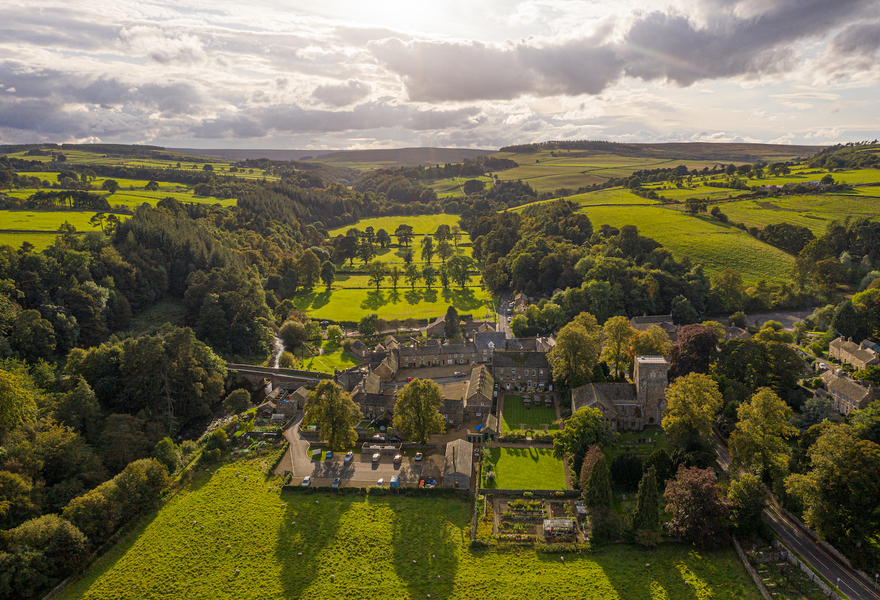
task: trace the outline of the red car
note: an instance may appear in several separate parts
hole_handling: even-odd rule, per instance
[[[409,382],[413,381],[413,378],[411,377],[407,377],[406,381]]]

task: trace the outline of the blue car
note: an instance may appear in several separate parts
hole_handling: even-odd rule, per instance
[[[329,451],[329,449],[326,453],[326,459],[328,460],[333,458],[333,451]]]

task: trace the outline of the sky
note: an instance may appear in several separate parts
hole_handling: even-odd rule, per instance
[[[337,149],[428,146],[482,148],[543,141],[584,139],[642,143],[702,141],[784,143],[818,145],[877,139],[880,125],[880,0],[358,0],[247,0],[2,0],[0,7],[0,143],[71,142],[133,143],[196,148]]]

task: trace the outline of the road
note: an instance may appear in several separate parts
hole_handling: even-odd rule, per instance
[[[340,454],[328,461],[312,461],[308,455],[309,442],[301,437],[299,430],[302,418],[301,414],[283,434],[290,443],[289,450],[276,469],[276,475],[289,470],[293,475],[292,484],[299,484],[306,475],[312,476],[312,484],[318,486],[330,486],[334,478],[340,477],[344,487],[368,487],[376,484],[379,478],[384,478],[384,485],[388,485],[393,475],[399,475],[401,485],[416,484],[424,471],[430,471],[429,461],[423,463],[410,457],[404,457],[400,465],[393,465],[393,455],[382,455],[379,462],[373,463],[370,455],[355,454],[351,462],[344,462],[344,454]],[[426,473],[436,477],[438,473]]]
[[[785,515],[774,498],[768,495],[767,506],[762,515],[764,520],[786,545],[793,550],[817,572],[834,585],[851,600],[880,600],[880,592],[863,581],[855,572],[829,553],[809,536],[798,523]],[[730,468],[731,458],[727,450],[726,443],[718,433],[714,432],[718,455],[718,463],[725,472]]]
[[[514,338],[513,334],[507,321],[508,316],[512,317],[514,314],[512,309],[507,308],[511,300],[511,295],[509,291],[505,291],[500,297],[496,312],[498,320],[496,331],[505,333],[507,338]]]

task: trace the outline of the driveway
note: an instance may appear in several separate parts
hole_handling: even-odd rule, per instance
[[[746,314],[746,322],[747,326],[757,326],[759,327],[768,321],[773,320],[782,324],[785,330],[792,330],[795,322],[804,320],[807,317],[812,314],[813,310],[790,311],[782,311],[763,313]]]

